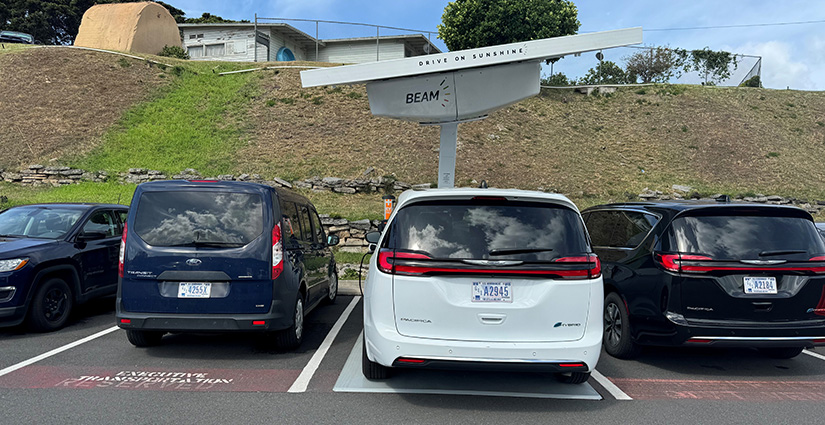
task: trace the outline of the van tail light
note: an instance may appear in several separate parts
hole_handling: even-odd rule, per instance
[[[125,254],[127,234],[128,229],[126,223],[124,223],[123,233],[122,234],[119,252],[118,269],[118,274],[120,278],[124,278],[124,268]]]
[[[273,280],[279,277],[282,273],[284,268],[283,261],[284,256],[281,229],[281,223],[279,222],[273,227],[272,234],[272,278]]]
[[[389,274],[412,275],[439,274],[497,274],[542,276],[553,275],[568,279],[587,279],[601,277],[601,268],[600,261],[597,255],[593,254],[571,257],[565,257],[554,260],[554,263],[584,263],[579,269],[567,266],[563,269],[536,269],[528,270],[503,267],[492,268],[445,267],[440,265],[436,266],[398,264],[397,260],[433,260],[433,258],[425,254],[411,252],[397,251],[387,248],[379,250],[377,266],[380,271]]]
[[[753,270],[764,271],[795,271],[810,272],[820,274],[825,274],[825,267],[805,266],[770,266],[768,267],[756,265],[752,266],[720,266],[695,265],[684,262],[705,261],[714,261],[711,257],[702,255],[682,254],[663,254],[655,253],[655,261],[668,271],[676,272],[699,273],[719,271],[749,271]],[[817,256],[809,259],[808,262],[825,262],[825,256]]]
[[[596,254],[586,254],[588,255],[580,256],[563,257],[553,260],[557,263],[563,263],[567,262],[572,263],[588,263],[592,264],[588,268],[579,270],[568,270],[554,271],[554,273],[559,275],[566,279],[582,279],[597,278],[601,276],[601,267],[600,260]]]

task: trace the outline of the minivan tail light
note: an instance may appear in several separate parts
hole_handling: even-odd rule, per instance
[[[803,267],[787,267],[779,266],[773,267],[751,266],[714,266],[685,264],[684,261],[714,261],[711,257],[702,255],[684,254],[657,254],[654,255],[657,262],[668,271],[677,272],[699,273],[719,271],[744,271],[751,270],[774,271],[794,271],[811,272],[819,274],[825,273],[825,267],[801,266]],[[810,257],[810,262],[818,262],[825,261],[825,256]]]
[[[379,251],[377,265],[378,269],[382,272],[390,274],[415,275],[422,275],[430,273],[463,273],[537,275],[555,275],[567,279],[585,279],[601,277],[601,267],[599,257],[594,254],[588,254],[583,256],[565,257],[553,260],[558,263],[589,263],[585,266],[577,269],[545,270],[522,270],[502,268],[487,268],[481,269],[450,267],[439,267],[397,264],[395,260],[434,260],[428,255],[412,252],[396,251],[385,248]]]
[[[578,263],[590,263],[593,265],[587,269],[575,270],[568,270],[554,271],[554,274],[557,274],[567,279],[578,279],[597,278],[601,276],[601,267],[600,260],[596,254],[589,254],[582,256],[577,256],[563,257],[553,260],[557,263],[573,262]]]
[[[273,227],[272,234],[272,280],[277,279],[283,271],[283,256],[284,258],[281,228],[281,223],[279,222]]]
[[[713,269],[709,267],[702,267],[686,265],[682,265],[682,261],[712,261],[711,257],[699,255],[667,254],[656,254],[655,257],[657,262],[668,271],[678,272],[685,271],[689,272],[692,271],[707,271],[703,269]]]
[[[120,278],[124,278],[124,268],[125,254],[127,233],[128,229],[127,227],[127,223],[124,223],[123,231],[121,239],[119,254],[118,267],[118,274]]]

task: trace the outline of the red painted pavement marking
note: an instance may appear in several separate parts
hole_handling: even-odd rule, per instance
[[[685,399],[763,402],[768,401],[825,401],[825,381],[734,381],[712,380],[676,380],[654,379],[608,378],[634,399]]]
[[[168,391],[214,391],[237,392],[286,392],[300,373],[300,370],[234,369],[219,369],[169,370],[133,368],[95,368],[44,366],[30,366],[9,374],[0,378],[0,388],[44,388],[89,389],[99,388]]]

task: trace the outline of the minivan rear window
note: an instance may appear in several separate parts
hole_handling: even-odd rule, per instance
[[[525,261],[547,261],[572,254],[590,252],[580,217],[573,209],[548,203],[473,200],[469,201],[430,201],[413,204],[399,210],[391,230],[388,248],[425,253],[435,259],[504,259],[513,258]]]
[[[814,225],[810,220],[800,217],[790,217],[759,215],[701,215],[676,218],[672,223],[663,243],[666,250],[673,252],[704,254],[715,260],[770,259],[809,260],[812,256],[825,254],[825,246]]]
[[[256,194],[190,190],[184,191],[146,192],[141,195],[135,217],[135,233],[149,245],[160,246],[236,247],[246,245],[263,233],[263,208],[261,195]]]

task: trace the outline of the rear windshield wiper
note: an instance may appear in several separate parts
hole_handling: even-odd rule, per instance
[[[782,255],[799,254],[803,254],[808,252],[805,250],[772,250],[770,251],[763,251],[758,254],[760,256],[771,256]]]
[[[523,248],[521,249],[494,249],[489,251],[488,255],[493,256],[505,255],[522,254],[532,253],[547,252],[553,251],[553,248]]]
[[[244,244],[229,242],[219,242],[197,241],[192,241],[186,243],[167,245],[169,247],[240,247]]]

